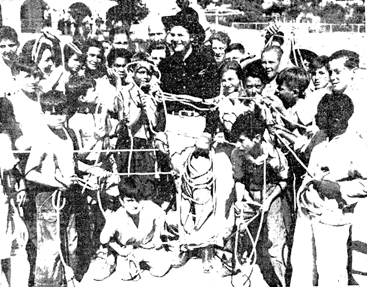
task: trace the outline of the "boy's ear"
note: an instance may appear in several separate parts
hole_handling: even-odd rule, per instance
[[[262,139],[262,135],[261,134],[257,134],[254,136],[254,140],[256,143],[260,143]]]
[[[299,97],[300,94],[299,89],[295,88],[297,89],[293,89],[293,93],[295,97]]]

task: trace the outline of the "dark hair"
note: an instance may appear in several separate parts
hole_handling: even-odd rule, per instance
[[[104,49],[103,44],[99,41],[96,39],[90,38],[92,39],[88,39],[84,44],[82,52],[86,55],[90,47],[95,47],[100,49],[103,59],[104,62],[104,52],[103,54]]]
[[[5,40],[9,40],[17,44],[19,44],[18,35],[14,28],[7,26],[2,26],[0,29],[0,41]]]
[[[314,59],[318,57],[318,55],[312,51],[311,50],[303,49],[296,49],[293,51],[295,52],[290,54],[290,59],[293,65],[296,65],[302,67],[301,59],[304,60],[308,61],[309,63],[313,62]],[[301,64],[298,64],[299,63]]]
[[[0,133],[4,133],[8,134],[11,140],[13,147],[14,150],[15,148],[14,143],[22,134],[19,126],[16,122],[12,103],[10,101],[7,97],[0,97]]]
[[[317,113],[315,117],[317,126],[321,129],[325,129],[329,124],[329,120],[337,116],[341,119],[346,122],[351,118],[354,112],[354,106],[353,102],[350,97],[344,94],[325,94],[320,101],[317,108]]]
[[[243,79],[243,73],[241,65],[236,61],[232,60],[226,60],[220,65],[219,70],[219,74],[221,79],[222,78],[224,73],[228,71],[229,70],[234,70],[240,81],[244,80]]]
[[[62,91],[55,90],[51,90],[47,92],[42,94],[40,97],[40,102],[42,107],[47,106],[53,106],[64,105],[67,103],[67,99],[65,95]]]
[[[35,39],[27,41],[24,45],[23,45],[21,53],[23,56],[34,59],[33,58],[33,54],[34,46],[37,45],[37,58],[33,60],[38,64],[36,65],[38,65],[40,61],[45,50],[50,50],[53,57],[53,60],[56,67],[60,66],[62,62],[61,49],[60,44],[55,41],[54,42],[50,41],[54,44],[52,45],[51,45],[47,42],[39,41],[38,43]]]
[[[283,54],[283,50],[280,47],[276,46],[268,46],[264,48],[261,54],[261,58],[262,57],[264,53],[269,52],[275,52],[277,54],[277,58],[279,62],[280,61]]]
[[[151,42],[147,50],[147,52],[150,56],[153,50],[164,50],[167,58],[170,54],[170,51],[168,47],[164,42],[160,41],[155,41]]]
[[[123,58],[127,60],[127,62],[130,62],[132,57],[132,53],[129,51],[125,49],[118,49],[112,48],[110,52],[107,57],[107,62],[109,67],[111,67],[114,63],[117,58]]]
[[[346,67],[350,69],[358,68],[360,63],[359,54],[353,51],[347,50],[341,50],[334,52],[329,58],[329,63],[333,60],[339,59],[342,58],[346,58],[345,65],[344,63],[345,67]]]
[[[225,50],[225,53],[229,53],[235,50],[237,50],[241,52],[243,54],[245,53],[245,49],[243,45],[240,43],[233,43],[229,45],[228,46]]]
[[[259,78],[264,85],[267,80],[267,75],[265,70],[261,64],[261,60],[257,60],[248,64],[244,69],[244,79],[245,81],[248,77]]]
[[[256,105],[253,112],[248,112],[239,116],[234,123],[232,127],[232,133],[231,131],[232,140],[238,141],[241,135],[243,134],[250,139],[252,139],[259,134],[263,137],[266,127],[266,122],[261,113],[261,109]]]
[[[87,94],[87,90],[96,86],[96,82],[92,77],[86,76],[82,76],[76,75],[78,76],[71,77],[71,79],[66,83],[65,87],[66,91],[66,95],[71,102],[76,102],[81,95],[85,96]]]
[[[138,201],[142,200],[147,198],[147,197],[144,193],[143,187],[144,188],[145,188],[141,183],[138,177],[133,175],[128,177],[123,177],[118,185],[119,193],[122,199],[123,198],[127,197],[132,198]]]
[[[65,45],[63,50],[64,54],[64,62],[66,70],[67,68],[67,64],[70,59],[73,55],[78,55],[78,57],[83,63],[85,60],[85,56],[83,53],[83,46],[80,42],[76,41],[75,41],[70,44],[67,44]],[[76,50],[77,49],[79,50]]]
[[[299,95],[302,96],[304,92],[307,88],[310,82],[310,79],[307,72],[303,69],[298,67],[291,67],[293,68],[288,68],[281,71],[276,79],[276,83],[279,85],[286,84],[286,86],[292,89],[298,89],[299,91]]]
[[[329,61],[329,58],[327,56],[323,55],[317,57],[312,60],[309,66],[309,69],[311,73],[316,71],[317,69],[321,69],[323,67],[327,68],[327,65]]]
[[[89,48],[94,47],[95,47],[101,50],[100,51],[101,62],[95,71],[92,71],[86,66],[85,74],[88,75],[94,76],[95,78],[99,78],[105,75],[106,73],[105,61],[104,48],[101,42],[95,39],[88,39],[85,43],[83,49],[83,54],[85,55],[85,59],[87,59],[87,55]]]
[[[42,73],[35,62],[27,56],[21,55],[20,55],[17,60],[13,65],[14,72],[15,71],[18,75],[19,72],[23,71],[32,75],[42,77]]]
[[[217,40],[221,42],[227,46],[228,48],[229,44],[230,46],[231,40],[227,33],[220,31],[213,33],[210,37],[208,41],[212,44],[213,40]]]
[[[112,29],[111,29],[109,34],[109,38],[111,42],[112,43],[114,39],[115,35],[120,34],[124,34],[126,35],[128,40],[130,41],[130,37],[129,32],[125,27],[116,27]]]
[[[138,52],[134,54],[131,59],[131,62],[140,61],[145,61],[151,64],[155,64],[151,61],[149,54],[144,52]]]

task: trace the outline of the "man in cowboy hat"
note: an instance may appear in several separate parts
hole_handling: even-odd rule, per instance
[[[165,17],[161,18],[168,31],[167,40],[173,51],[173,55],[161,61],[158,67],[161,73],[161,85],[163,92],[179,95],[188,95],[196,98],[205,99],[214,98],[219,94],[220,82],[219,75],[217,72],[217,66],[214,57],[209,53],[199,47],[203,42],[205,38],[205,33],[197,18],[186,14],[178,14],[174,16]],[[192,117],[207,116],[207,112],[203,112],[200,108],[206,108],[201,103],[195,105],[199,107],[199,110],[191,106],[176,101],[167,103],[167,112],[171,115],[180,115],[184,117]]]

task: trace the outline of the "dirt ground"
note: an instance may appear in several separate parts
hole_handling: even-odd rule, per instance
[[[102,281],[96,281],[91,278],[92,274],[86,273],[82,281],[77,287],[91,287],[114,286],[129,287],[152,286],[169,287],[176,286],[174,287],[201,286],[211,286],[232,287],[230,286],[238,287],[247,286],[266,287],[268,286],[263,279],[259,268],[255,265],[249,280],[244,286],[247,277],[240,273],[231,279],[231,276],[224,277],[216,271],[219,267],[220,263],[219,260],[215,262],[214,267],[211,273],[203,273],[202,260],[198,258],[192,258],[183,266],[179,268],[173,268],[164,277],[158,278],[150,275],[149,271],[143,271],[141,275],[141,279],[137,281],[122,281],[118,278],[116,273],[112,274],[111,276]]]

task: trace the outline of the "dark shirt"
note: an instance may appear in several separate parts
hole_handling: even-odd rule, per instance
[[[192,53],[183,61],[183,56],[177,53],[161,61],[159,65],[159,69],[161,73],[161,87],[163,92],[181,95],[188,95],[203,99],[213,98],[219,95],[220,85],[220,78],[217,70],[217,66],[213,56],[206,52],[193,49]],[[184,110],[193,110],[194,108],[178,102],[170,102],[166,104],[168,112]],[[207,106],[198,104],[196,105],[202,108]]]

